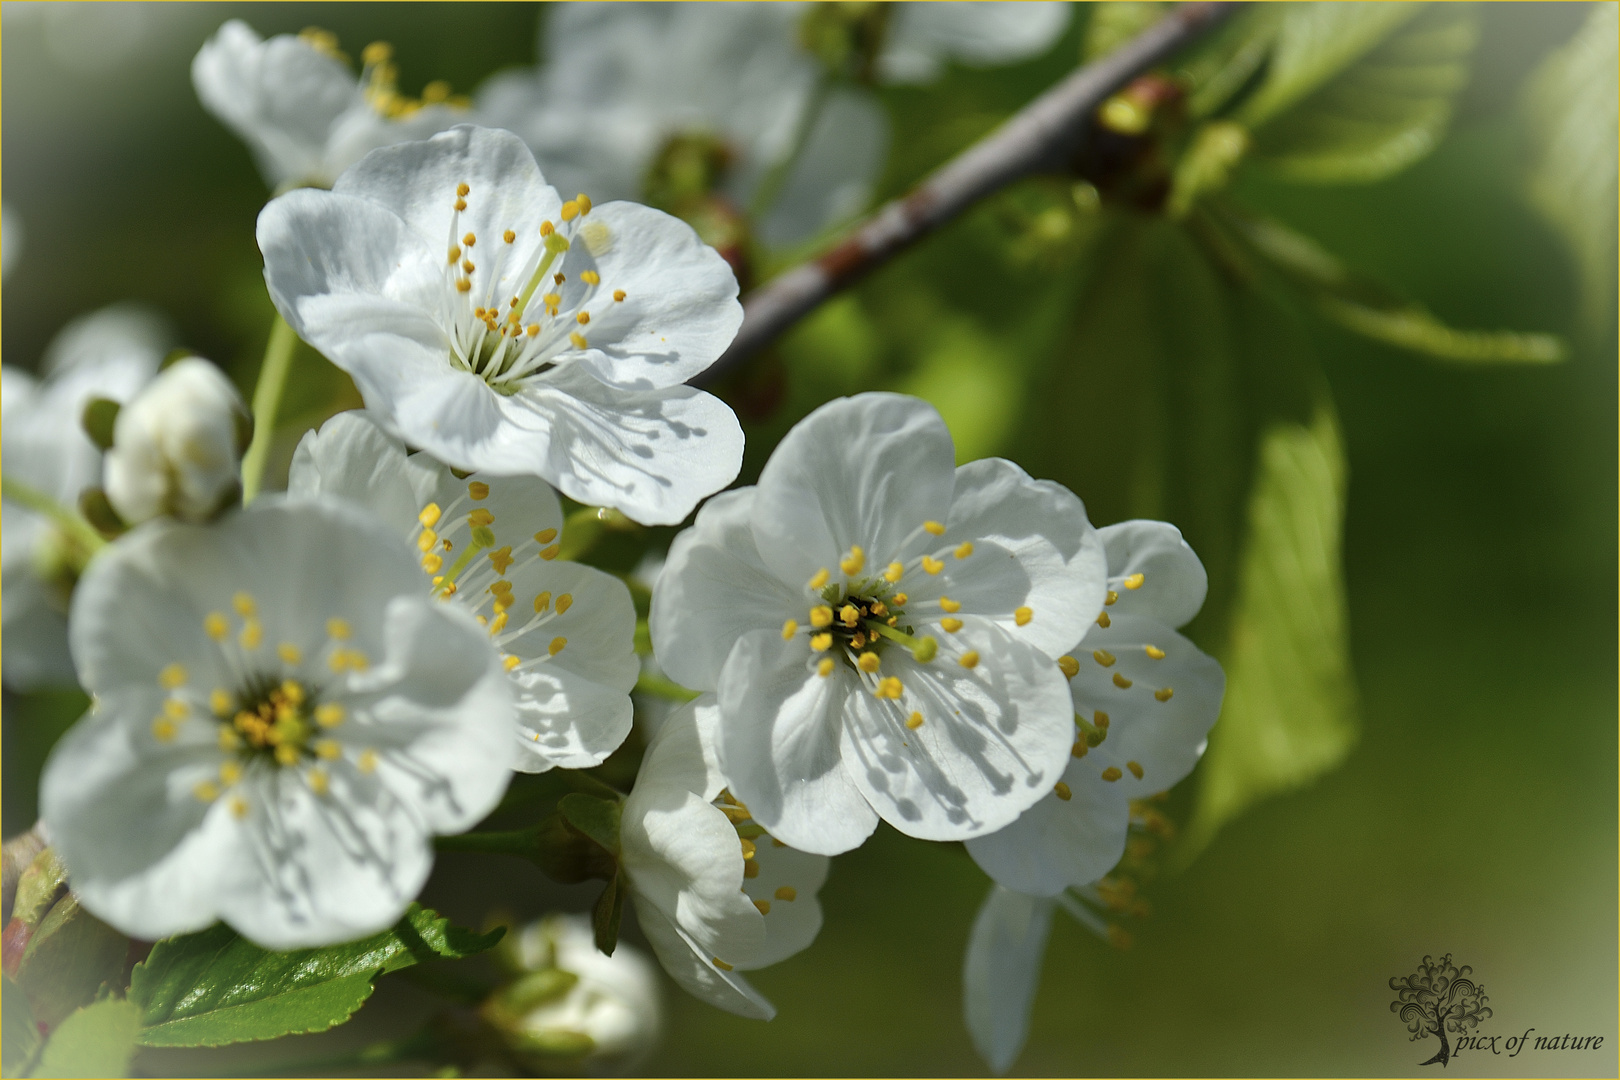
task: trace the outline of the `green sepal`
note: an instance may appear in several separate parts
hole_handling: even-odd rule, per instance
[[[37,924],[14,976],[27,995],[36,1020],[52,1028],[76,1009],[93,1001],[102,985],[121,981],[129,945],[127,938],[87,912],[70,892],[55,903]]]
[[[140,1023],[139,1008],[129,1001],[119,998],[107,998],[85,1006],[67,1017],[51,1034],[39,1055],[38,1062],[29,1075],[36,1077],[120,1077],[128,1075],[130,1061],[136,1049],[136,1036]]]
[[[593,906],[592,921],[597,949],[609,957],[614,953],[622,919],[625,900],[630,890],[627,877],[621,872],[609,881]]]
[[[49,847],[38,854],[19,876],[11,916],[29,925],[36,924],[57,898],[59,891],[67,885],[67,871]]]
[[[81,425],[88,438],[102,451],[107,451],[113,446],[116,421],[122,405],[114,400],[99,397],[90,399],[85,405],[81,414]]]
[[[78,501],[78,510],[85,520],[105,538],[112,539],[127,531],[129,526],[125,523],[112,505],[104,489],[93,486],[81,491]]]

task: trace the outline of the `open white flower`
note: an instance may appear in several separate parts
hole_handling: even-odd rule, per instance
[[[484,122],[509,129],[526,138],[552,180],[566,189],[600,192],[602,198],[646,198],[648,176],[674,153],[709,156],[720,175],[720,190],[740,213],[760,212],[759,237],[771,245],[795,241],[864,208],[887,151],[888,127],[882,108],[865,93],[833,88],[817,108],[819,65],[799,46],[797,28],[810,4],[770,3],[595,4],[571,3],[548,6],[541,68],[495,76],[480,89],[478,103]],[[765,193],[767,206],[755,205],[768,182],[779,186]]]
[[[1071,17],[1071,4],[1058,2],[945,2],[893,5],[876,71],[883,82],[908,84],[932,82],[941,75],[946,61],[956,61],[975,67],[1003,65],[1038,56],[1054,44],[1067,28]]]
[[[295,452],[289,476],[289,496],[336,496],[366,505],[421,551],[421,589],[464,608],[481,623],[500,654],[513,691],[516,747],[513,768],[537,773],[554,767],[587,768],[601,763],[622,743],[632,727],[633,709],[629,694],[640,670],[634,647],[636,614],[627,586],[612,575],[571,561],[557,561],[564,519],[557,498],[547,484],[529,477],[495,477],[477,472],[462,479],[424,453],[409,455],[364,412],[345,412],[303,438]]]
[[[1200,610],[1208,587],[1204,568],[1176,528],[1163,522],[1130,521],[1098,530],[1108,555],[1108,601],[1073,656],[1059,660],[1070,680],[1074,721],[1072,757],[1056,790],[1002,831],[968,841],[969,854],[999,883],[1020,892],[1048,896],[1101,879],[1116,864],[1125,848],[1130,801],[1166,790],[1189,773],[1205,749],[1207,733],[1217,718],[1224,690],[1224,674],[1219,664],[1176,631]]]
[[[104,460],[105,489],[110,503],[125,523],[136,524],[165,513],[196,522],[213,516],[239,487],[239,463],[248,421],[247,409],[233,385],[213,364],[196,357],[186,357],[166,369],[118,412],[113,443]]]
[[[975,1048],[997,1075],[1006,1073],[1026,1043],[1031,1009],[1034,1001],[1056,901],[1052,898],[1029,896],[994,884],[974,919],[964,960],[963,985],[964,1020]]]
[[[833,401],[790,430],[765,466],[758,486],[725,493],[706,504],[693,527],[676,538],[652,601],[651,630],[658,658],[673,679],[694,689],[718,691],[721,714],[719,753],[729,785],[770,833],[803,850],[832,854],[858,846],[883,818],[902,832],[925,839],[960,840],[997,830],[1051,791],[1063,771],[1074,736],[1067,688],[1054,658],[1074,645],[1103,606],[1106,573],[1102,547],[1079,499],[1057,484],[1034,480],[1009,461],[988,459],[955,468],[953,442],[939,413],[919,399],[877,393]]]
[[[9,365],[0,369],[0,452],[5,474],[47,495],[69,509],[76,508],[82,491],[100,483],[103,454],[85,433],[81,421],[85,405],[98,397],[126,403],[153,377],[173,338],[164,320],[146,309],[122,305],[107,308],[72,322],[51,343],[42,366],[42,381]],[[0,517],[0,588],[4,594],[3,662],[5,683],[23,690],[40,685],[73,685],[75,678],[67,644],[67,610],[76,570],[88,553],[72,551],[75,541],[45,516],[6,499]]]
[[[233,19],[222,26],[197,54],[192,65],[193,84],[203,105],[248,144],[269,186],[295,184],[329,187],[343,171],[376,147],[422,139],[468,119],[467,110],[448,105],[449,87],[442,83],[430,83],[419,102],[398,95],[389,49],[379,42],[363,51],[364,70],[357,80],[330,34],[318,31],[262,39],[245,22]]]
[[[821,927],[822,914],[815,895],[827,877],[828,859],[793,849],[766,834],[725,788],[713,747],[719,712],[712,696],[702,696],[667,718],[651,741],[635,785],[623,808],[620,828],[622,869],[629,881],[639,922],[663,967],[684,989],[720,1008],[749,1018],[770,1019],[776,1011],[739,973],[778,963],[809,945]]]
[[[360,510],[329,502],[261,503],[205,527],[158,519],[128,534],[95,559],[75,592],[71,624],[74,659],[96,706],[52,751],[41,781],[42,817],[84,906],[120,931],[146,940],[199,929],[221,919],[264,948],[281,949],[325,944],[362,936],[395,923],[425,881],[432,864],[431,835],[468,829],[496,805],[511,775],[511,694],[497,658],[466,614],[426,598],[410,547],[388,526]]]
[[[369,409],[390,432],[454,467],[497,475],[537,475],[585,504],[611,506],[644,523],[678,523],[702,497],[729,484],[741,466],[742,434],[735,416],[719,399],[681,384],[710,365],[731,341],[742,318],[735,279],[725,261],[678,219],[628,202],[594,207],[584,196],[564,202],[544,181],[527,147],[508,132],[461,126],[429,140],[377,150],[340,177],[332,192],[299,189],[273,200],[259,216],[258,238],[274,303],[298,333],[353,377]]]

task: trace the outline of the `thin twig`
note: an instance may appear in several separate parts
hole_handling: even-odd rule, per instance
[[[744,321],[730,348],[693,383],[706,386],[741,364],[826,300],[985,197],[1028,175],[1064,170],[1081,146],[1091,114],[1104,100],[1136,76],[1221,24],[1241,3],[1186,2],[1126,44],[1080,68],[1025,107],[990,134],[941,167],[908,194],[883,206],[829,251],[772,279],[744,299]]]
[[[275,430],[277,415],[297,342],[295,333],[279,312],[274,321],[253,397],[254,433],[241,465],[244,506],[259,494]]]

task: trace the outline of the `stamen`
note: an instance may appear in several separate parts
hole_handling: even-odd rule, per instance
[[[515,561],[511,553],[511,546],[507,545],[488,553],[488,557],[497,574],[504,575]]]
[[[154,719],[151,728],[154,738],[161,742],[168,742],[174,739],[178,732],[178,727],[172,720],[161,716]]]
[[[159,674],[159,683],[165,689],[171,690],[176,689],[185,684],[188,676],[184,666],[177,663],[171,663],[163,668]]]
[[[808,583],[808,588],[814,591],[818,591],[825,587],[830,577],[830,573],[828,569],[823,566],[812,578]]]
[[[1117,767],[1109,766],[1102,772],[1101,776],[1103,780],[1111,783],[1120,779],[1124,775]]]
[[[1079,668],[1079,663],[1073,656],[1065,655],[1059,658],[1057,662],[1060,669],[1064,674],[1066,678],[1072,679],[1078,674]]]
[[[979,662],[979,654],[975,651],[970,650],[962,655],[959,659],[959,664],[963,667],[970,670],[976,667]]]
[[[906,722],[906,726],[912,730],[917,730],[924,724],[924,718],[921,712],[917,711],[913,711]]]
[[[209,637],[217,641],[222,641],[228,635],[229,631],[227,619],[223,613],[215,611],[208,614],[204,620],[204,628]]]
[[[253,617],[256,613],[256,605],[253,599],[248,593],[240,591],[234,594],[232,602],[233,607],[239,616],[243,618]]]
[[[765,900],[752,900],[754,906],[759,910],[762,915],[768,915],[771,907],[770,902]]]
[[[1016,625],[1021,626],[1025,626],[1032,620],[1033,614],[1032,609],[1026,606],[1015,609],[1014,616]]]
[[[929,533],[936,536],[942,535],[946,531],[946,527],[937,521],[929,520],[924,523],[923,527]]]
[[[1111,606],[1117,602],[1118,598],[1118,593],[1112,590],[1108,590],[1106,595],[1105,602],[1105,606]]]
[[[509,672],[515,670],[521,663],[521,657],[514,655],[507,655],[502,662],[504,669]]]
[[[476,508],[468,516],[468,524],[473,527],[487,527],[495,521],[493,514],[486,508]]]
[[[1132,774],[1138,780],[1142,779],[1144,771],[1142,766],[1137,761],[1128,761],[1125,766]]]
[[[588,341],[585,336],[577,332],[571,332],[569,336],[569,340],[574,347],[582,350],[588,348]]]
[[[314,709],[314,717],[318,725],[324,728],[332,728],[341,724],[344,720],[346,715],[344,707],[337,703],[325,703]]]
[[[536,533],[533,537],[537,544],[544,545],[550,544],[558,535],[558,530],[554,528],[548,528]]]
[[[339,617],[331,617],[326,622],[326,629],[329,636],[336,640],[348,640],[351,636],[352,632],[349,622]]]
[[[378,757],[375,751],[367,748],[360,756],[357,761],[357,768],[363,774],[369,774],[375,771],[378,763]]]
[[[963,622],[959,619],[950,617],[941,620],[940,626],[948,633],[956,633],[962,628]]]
[[[810,609],[809,617],[811,626],[816,629],[823,629],[832,624],[833,614],[831,607],[826,605],[820,605]]]
[[[961,607],[961,603],[942,595],[939,600],[940,606],[945,612],[954,614],[960,611]]]
[[[870,652],[862,652],[858,658],[857,665],[862,671],[869,673],[873,673],[877,672],[880,666],[880,659],[876,653]]]
[[[222,688],[215,688],[210,694],[209,702],[211,712],[218,717],[224,717],[232,711],[233,701],[232,696]]]
[[[1072,799],[1072,792],[1068,785],[1063,781],[1059,781],[1054,784],[1053,792],[1061,801],[1068,801]]]
[[[239,637],[239,641],[242,648],[251,650],[257,648],[262,642],[263,633],[262,626],[257,619],[248,619],[244,625]]]
[[[1161,702],[1168,702],[1173,695],[1173,689],[1168,686],[1154,692],[1154,697]]]
[[[334,760],[341,756],[341,745],[333,739],[320,739],[313,744],[313,749],[318,757],[324,760]]]
[[[488,483],[473,481],[468,483],[468,492],[471,499],[475,500],[482,500],[488,497],[490,490]]]
[[[548,651],[549,655],[554,656],[561,652],[567,645],[567,641],[566,637],[558,636],[553,639],[548,646]]]
[[[555,609],[558,615],[566,613],[573,604],[573,599],[571,594],[564,593],[558,596],[555,602]]]
[[[955,558],[959,560],[965,559],[972,554],[974,549],[973,544],[969,541],[964,541],[953,552]]]
[[[1123,582],[1124,586],[1129,590],[1134,590],[1138,589],[1143,585],[1145,578],[1143,573],[1138,572],[1125,578]]]
[[[600,276],[595,270],[586,270],[581,273],[581,280],[592,287],[600,284]]]
[[[302,662],[302,654],[300,649],[291,643],[283,642],[277,646],[278,657],[288,666],[296,666]]]
[[[883,575],[885,580],[892,584],[898,583],[902,578],[904,570],[903,564],[899,562],[891,562]]]
[[[943,568],[943,562],[925,554],[921,559],[922,568],[930,575],[937,575]]]
[[[615,302],[622,302],[626,297],[626,292],[621,289],[616,289],[612,294]]]
[[[1156,660],[1162,659],[1167,655],[1164,651],[1150,644],[1144,646],[1144,650],[1149,657]]]
[[[783,640],[791,640],[796,633],[799,625],[796,620],[790,618],[784,621],[782,629],[782,636]]]
[[[874,691],[876,697],[897,700],[903,695],[903,687],[899,679],[893,676],[881,679]]]
[[[1112,679],[1115,686],[1121,689],[1129,689],[1133,684],[1131,680],[1123,676],[1123,673],[1115,672]]]
[[[796,890],[793,886],[788,885],[778,886],[774,893],[775,899],[787,902],[791,902],[795,900],[797,895]]]
[[[543,591],[535,597],[533,605],[536,614],[544,614],[549,607],[552,599],[552,593],[549,591]]]
[[[728,971],[733,970],[733,965],[727,963],[717,957],[711,957],[713,965],[721,970]],[[566,216],[566,207],[573,204],[565,204],[565,216]]]
[[[832,658],[828,657],[823,659],[818,663],[817,670],[819,675],[824,678],[830,676],[834,668],[834,662]]]
[[[1109,628],[1111,624],[1111,619],[1108,612],[1104,611],[1099,613],[1096,620],[1097,625],[1102,628]]]
[[[864,550],[859,546],[852,546],[849,555],[840,561],[840,568],[846,576],[853,576],[860,573],[864,566]]]
[[[845,604],[839,611],[839,618],[845,627],[852,628],[857,625],[859,618],[859,610],[852,604]]]
[[[832,644],[832,637],[831,633],[822,633],[812,636],[810,643],[811,647],[814,651],[823,652],[829,649]]]

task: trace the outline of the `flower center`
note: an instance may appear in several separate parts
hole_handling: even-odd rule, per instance
[[[288,767],[315,756],[310,737],[315,729],[316,696],[319,692],[296,678],[277,679],[274,675],[262,674],[251,677],[237,697],[238,707],[229,719],[221,717],[221,745],[229,747],[233,745],[243,759],[263,758]]]

